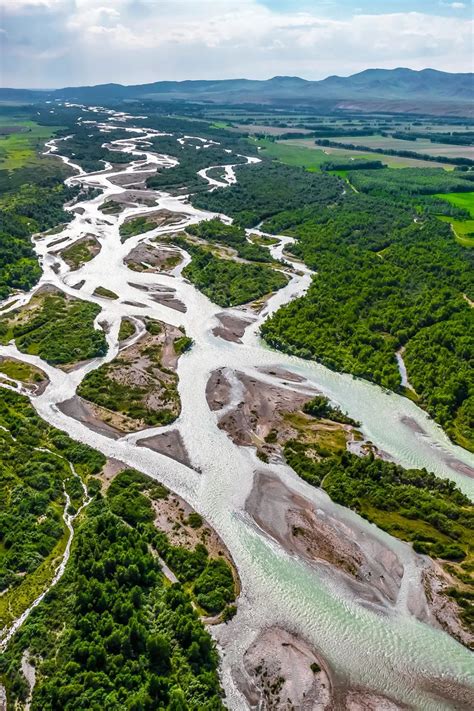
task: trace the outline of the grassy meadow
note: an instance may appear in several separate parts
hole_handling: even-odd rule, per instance
[[[309,139],[295,139],[277,142],[265,139],[250,139],[253,145],[258,146],[261,154],[290,166],[302,167],[309,171],[313,172],[321,170],[321,165],[330,161],[333,153],[337,154],[333,158],[345,158],[350,157],[354,154],[354,158],[361,164],[360,167],[363,168],[363,161],[374,161],[374,154],[361,154],[354,151],[341,151],[331,148],[323,150],[316,146],[313,140]]]
[[[443,199],[455,206],[467,210],[470,214],[472,219],[460,221],[448,217],[440,218],[447,222],[450,222],[453,230],[459,243],[467,247],[474,247],[474,192],[466,193],[448,193],[435,195],[437,197]]]
[[[288,165],[299,166],[311,171],[319,171],[321,164],[333,160],[341,160],[354,159],[354,161],[370,161],[379,160],[390,168],[419,167],[439,167],[451,171],[452,166],[431,161],[425,161],[421,159],[407,158],[399,156],[386,156],[382,154],[366,153],[362,151],[341,148],[327,147],[323,149],[315,144],[314,139],[308,138],[299,138],[274,142],[266,139],[249,139],[253,144],[258,146],[263,154]]]
[[[41,144],[50,139],[59,127],[51,126],[41,126],[33,121],[29,120],[19,120],[9,117],[4,117],[0,119],[0,170],[14,170],[22,167],[27,164],[32,164],[38,160],[37,151]]]

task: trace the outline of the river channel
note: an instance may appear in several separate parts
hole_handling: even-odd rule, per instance
[[[332,503],[325,493],[306,484],[287,466],[261,463],[251,448],[239,447],[217,426],[217,415],[208,408],[205,391],[210,374],[219,367],[238,371],[281,386],[282,382],[267,371],[280,368],[303,377],[300,387],[318,388],[360,423],[363,434],[390,458],[405,467],[422,467],[454,480],[467,495],[474,496],[474,479],[467,475],[474,466],[473,456],[450,442],[442,430],[413,402],[360,379],[330,371],[321,365],[276,352],[259,340],[258,326],[267,315],[308,288],[312,275],[297,263],[287,286],[271,297],[255,323],[248,327],[241,343],[231,343],[212,334],[221,310],[181,276],[182,264],[170,274],[131,272],[123,260],[136,245],[213,216],[194,208],[186,198],[155,192],[157,205],[127,207],[119,216],[105,215],[98,209],[103,202],[126,190],[110,181],[119,174],[130,174],[131,184],[144,168],[173,166],[176,160],[148,151],[145,142],[158,132],[129,126],[129,138],[114,142],[114,149],[129,152],[131,163],[121,170],[107,166],[101,173],[87,174],[80,170],[67,182],[101,188],[101,196],[75,204],[72,220],[61,233],[35,241],[44,273],[39,284],[10,308],[26,303],[37,290],[48,283],[72,296],[101,305],[96,327],[105,327],[109,349],[105,358],[93,360],[68,373],[48,365],[38,357],[22,354],[11,344],[0,348],[0,352],[39,366],[51,379],[47,389],[31,401],[41,417],[80,441],[155,478],[188,501],[216,529],[231,553],[243,584],[237,615],[227,624],[212,628],[221,652],[221,675],[229,709],[249,708],[235,682],[235,670],[241,667],[243,655],[261,629],[271,626],[281,626],[307,639],[344,683],[385,694],[398,703],[421,709],[452,709],[458,706],[430,695],[430,681],[436,679],[474,687],[474,669],[470,652],[447,634],[416,619],[406,604],[406,589],[421,585],[419,559],[408,545],[393,538],[350,511]],[[179,359],[178,370],[182,411],[177,421],[167,428],[152,428],[115,440],[96,432],[61,411],[57,405],[72,397],[86,373],[118,355],[118,328],[123,317],[151,317],[185,328],[195,345]],[[385,614],[369,607],[337,585],[335,579],[287,552],[256,525],[244,508],[257,470],[279,477],[286,488],[311,500],[320,510],[371,534],[396,554],[405,567],[398,601]],[[136,447],[137,440],[168,429],[179,429],[193,466],[188,467],[145,447]],[[163,209],[184,215],[182,222],[121,241],[118,228],[126,219]],[[95,235],[102,251],[74,273],[54,252],[53,242],[67,237],[60,247],[66,247],[85,234]],[[172,287],[187,309],[184,314],[154,301],[148,292],[140,287]],[[114,301],[93,295],[99,285],[120,296]],[[60,157],[61,140],[48,143],[49,152]],[[278,257],[289,238],[282,237],[272,251]],[[236,174],[226,168],[224,181],[232,183]],[[105,125],[97,124],[103,131],[114,125],[113,118]],[[213,188],[221,181],[208,180]]]

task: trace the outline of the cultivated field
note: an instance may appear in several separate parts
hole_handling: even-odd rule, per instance
[[[276,136],[290,131],[300,133],[303,135],[310,134],[311,130],[293,126],[283,127],[271,125],[259,124],[234,124],[234,128],[240,131],[255,134],[257,133],[262,134],[272,135]]]
[[[462,146],[439,143],[434,143],[427,139],[418,139],[415,141],[407,141],[389,136],[376,136],[353,136],[331,137],[332,141],[339,142],[343,144],[352,144],[389,150],[405,150],[437,156],[442,156],[450,158],[461,157],[472,159],[474,160],[474,146]]]
[[[308,170],[313,171],[319,171],[321,164],[327,162],[329,156],[322,150],[316,150],[313,140],[313,149],[306,146],[296,145],[296,141],[281,141],[277,142],[266,140],[258,140],[252,139],[252,143],[256,144],[259,148],[261,153],[268,157],[279,161],[288,165],[303,167]]]
[[[454,167],[450,165],[421,159],[408,158],[397,156],[389,156],[373,153],[342,148],[326,147],[323,148],[316,145],[314,139],[290,139],[292,140],[277,142],[279,146],[303,148],[307,150],[324,154],[319,160],[319,164],[328,160],[329,156],[341,159],[348,158],[370,160],[379,160],[386,165],[393,168],[414,167],[437,167],[449,170]],[[364,140],[371,137],[361,137],[359,141]]]

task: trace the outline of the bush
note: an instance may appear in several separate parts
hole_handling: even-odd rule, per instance
[[[196,512],[191,512],[188,517],[187,522],[192,528],[199,528],[201,527],[203,523],[203,519],[201,515]]]

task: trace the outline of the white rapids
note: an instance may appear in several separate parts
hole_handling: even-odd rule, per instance
[[[130,174],[130,184],[150,165],[167,168],[177,161],[146,150],[144,141],[160,133],[151,129],[130,129],[130,138],[114,142],[114,149],[129,153],[132,162],[123,170],[108,168],[97,174],[78,173],[67,181],[104,189],[100,196],[74,205],[74,217],[61,233],[38,239],[36,245],[44,273],[39,283],[29,294],[12,297],[4,303],[5,312],[27,302],[43,284],[51,284],[72,296],[99,304],[102,310],[95,327],[107,326],[108,354],[67,373],[48,365],[38,357],[19,353],[13,343],[0,348],[0,355],[10,355],[43,368],[51,382],[42,394],[31,399],[34,407],[44,419],[76,439],[152,476],[184,498],[216,529],[233,556],[243,585],[237,614],[230,623],[212,628],[221,652],[221,676],[229,709],[249,708],[234,682],[232,670],[241,667],[243,655],[261,629],[277,624],[304,636],[327,661],[337,675],[351,685],[365,687],[418,709],[454,709],[450,702],[434,701],[429,692],[430,680],[439,679],[474,686],[474,677],[471,653],[448,635],[417,620],[406,607],[404,593],[409,585],[420,585],[419,563],[410,546],[392,538],[353,513],[332,503],[323,492],[307,485],[286,466],[266,465],[259,461],[251,449],[236,446],[217,426],[217,415],[209,410],[204,391],[211,372],[218,368],[237,369],[267,382],[282,383],[256,369],[278,367],[294,372],[335,401],[354,418],[362,422],[363,435],[402,466],[426,468],[442,476],[452,478],[467,495],[474,495],[474,481],[460,472],[474,465],[472,455],[451,443],[441,429],[411,401],[362,380],[335,373],[318,364],[275,352],[259,341],[258,324],[278,307],[305,292],[311,281],[311,273],[298,262],[287,286],[272,296],[255,323],[248,327],[242,344],[225,342],[212,334],[220,309],[181,276],[182,264],[170,275],[129,271],[123,258],[140,242],[208,218],[212,214],[194,208],[186,199],[157,191],[155,207],[127,207],[118,217],[101,214],[99,205],[126,189],[109,182],[114,175]],[[176,326],[184,326],[195,345],[179,359],[178,370],[182,412],[172,427],[180,431],[194,468],[190,468],[145,447],[136,447],[136,441],[166,428],[153,428],[114,441],[61,412],[57,405],[72,397],[86,373],[117,356],[119,321],[124,317],[150,316]],[[398,601],[387,616],[363,606],[331,579],[285,551],[257,528],[243,508],[257,468],[274,472],[290,490],[302,494],[341,520],[357,521],[359,529],[369,531],[399,556],[405,570]],[[120,241],[119,227],[125,219],[163,208],[185,215],[180,224],[161,228]],[[66,236],[62,249],[86,234],[93,234],[101,244],[100,254],[73,273],[59,256],[51,254],[52,243]],[[130,285],[172,288],[188,309],[184,314],[155,302],[147,292]],[[120,297],[113,301],[92,295],[97,286],[105,286]],[[282,237],[272,253],[279,258],[291,238]],[[59,154],[60,147],[55,140],[48,142],[49,152]],[[225,168],[226,184],[233,183],[234,171]]]

